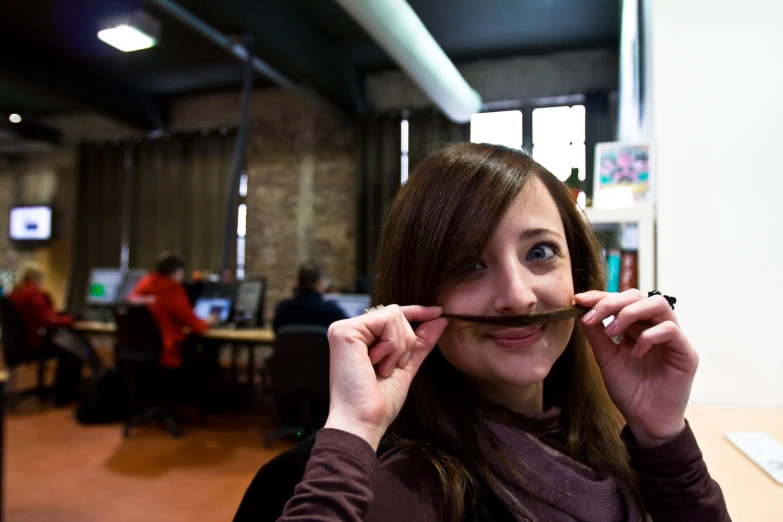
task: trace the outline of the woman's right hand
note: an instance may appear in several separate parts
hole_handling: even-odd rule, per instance
[[[392,305],[357,317],[333,323],[328,332],[330,348],[330,403],[329,414],[325,427],[349,432],[365,440],[376,450],[383,435],[398,414],[403,405],[413,378],[424,360],[437,342],[449,320],[441,317],[442,309],[438,307],[403,306]],[[421,323],[414,333],[410,322]]]

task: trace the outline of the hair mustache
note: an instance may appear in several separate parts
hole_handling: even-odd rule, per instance
[[[587,312],[589,308],[577,306],[569,306],[567,307],[557,308],[523,315],[505,316],[490,316],[468,315],[445,313],[441,316],[449,319],[492,326],[511,327],[521,327],[563,320],[581,316]]]

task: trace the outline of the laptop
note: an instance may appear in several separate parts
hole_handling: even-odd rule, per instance
[[[371,296],[363,294],[327,294],[323,296],[324,300],[331,301],[341,308],[348,318],[356,317],[363,314],[365,310],[371,306]]]

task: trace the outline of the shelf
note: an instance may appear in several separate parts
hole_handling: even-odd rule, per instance
[[[655,288],[655,211],[652,205],[617,209],[593,208],[586,208],[584,213],[588,221],[597,229],[607,225],[622,225],[634,223],[638,226],[638,287],[645,292]]]
[[[590,207],[584,210],[585,215],[592,224],[629,223],[654,222],[654,210],[652,206],[644,206],[638,207],[615,209],[607,209]]]

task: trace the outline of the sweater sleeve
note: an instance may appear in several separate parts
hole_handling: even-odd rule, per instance
[[[442,493],[436,469],[424,460],[407,453],[398,453],[388,458],[384,457],[379,461],[369,444],[354,435],[339,430],[322,429],[318,434],[303,478],[295,490],[278,522],[335,522],[339,521],[396,522],[403,520],[422,522],[442,522]]]
[[[686,421],[686,428],[675,438],[659,446],[651,448],[641,448],[626,425],[621,436],[630,454],[632,467],[639,475],[641,492],[647,509],[654,522],[731,522],[720,487],[710,476],[693,433]]]
[[[374,499],[373,489],[378,469],[378,461],[375,453],[367,442],[356,436],[339,430],[329,429],[322,429],[318,434],[302,480],[297,486],[292,497],[286,505],[282,516],[277,522],[336,522],[340,521],[353,522],[364,521],[367,513]]]
[[[183,287],[179,286],[172,294],[171,302],[169,304],[171,312],[178,322],[182,325],[187,327],[196,334],[203,334],[209,328],[209,324],[196,316],[188,300],[187,295]]]

